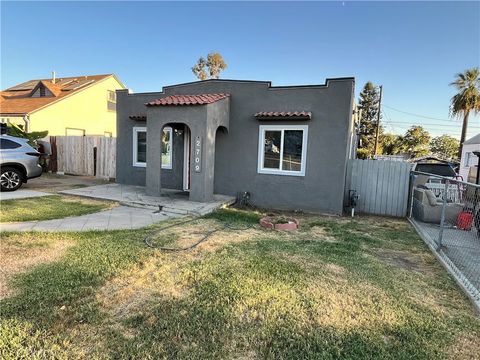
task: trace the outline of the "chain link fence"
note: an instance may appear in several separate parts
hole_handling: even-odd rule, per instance
[[[480,185],[466,182],[422,172],[411,171],[409,218],[421,236],[437,257],[463,288],[476,305],[480,312]]]

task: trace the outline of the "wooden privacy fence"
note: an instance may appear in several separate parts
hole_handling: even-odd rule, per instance
[[[365,160],[356,159],[348,161],[346,189],[347,196],[349,190],[355,190],[359,197],[357,202],[356,211],[363,213],[401,217],[406,216],[408,201],[410,171],[413,164],[406,162],[382,160]]]
[[[111,137],[95,136],[51,136],[50,141],[52,149],[50,168],[53,171],[67,174],[95,176],[101,178],[115,178],[116,174],[116,139]]]

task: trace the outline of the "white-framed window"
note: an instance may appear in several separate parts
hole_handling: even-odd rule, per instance
[[[299,176],[305,176],[308,132],[308,125],[260,125],[259,130],[258,169],[258,173]]]
[[[140,167],[146,167],[146,156],[147,138],[146,127],[133,127],[133,166]]]
[[[147,130],[146,127],[133,127],[133,166],[140,167],[146,167],[147,134]],[[161,147],[162,167],[164,169],[172,169],[172,127],[165,127],[163,130],[161,139],[162,143]]]
[[[85,136],[85,129],[73,128],[65,128],[65,132],[66,136]]]

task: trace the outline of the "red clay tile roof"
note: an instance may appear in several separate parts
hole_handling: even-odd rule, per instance
[[[200,94],[196,95],[173,95],[162,98],[146,103],[147,106],[167,106],[171,105],[175,106],[190,105],[201,105],[210,104],[225,98],[229,96],[229,94]]]
[[[32,80],[25,82],[23,87],[18,85],[12,87],[0,92],[0,114],[6,115],[10,114],[23,115],[31,112],[57,100],[80,90],[86,86],[82,86],[76,89],[72,89],[72,85],[83,82],[87,80],[95,82],[111,76],[112,74],[103,75],[81,76],[61,78],[57,78],[55,84],[52,83],[52,79],[44,79]],[[30,97],[36,87],[41,83],[55,96],[35,97]],[[15,88],[20,88],[23,90],[15,90]],[[91,85],[89,83],[84,85]]]
[[[313,113],[305,111],[283,112],[269,112],[263,111],[265,112],[259,112],[255,113],[255,117],[263,119],[278,118],[304,119],[311,119]]]
[[[146,121],[147,118],[146,115],[129,115],[129,117],[131,120],[140,121]]]

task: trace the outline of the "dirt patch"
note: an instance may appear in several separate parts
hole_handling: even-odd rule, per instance
[[[16,274],[24,272],[32,267],[40,264],[52,262],[58,259],[64,255],[67,249],[73,245],[73,241],[66,239],[60,239],[54,242],[41,242],[38,237],[34,237],[24,234],[20,239],[11,238],[7,241],[0,239],[0,250],[1,254],[0,263],[0,300],[13,295],[13,290],[8,287],[8,281]]]
[[[328,263],[324,265],[324,266],[326,270],[334,274],[345,274],[346,271],[344,267],[338,265],[333,263]]]
[[[404,251],[389,250],[383,249],[377,249],[375,255],[381,260],[395,267],[411,271],[422,272],[426,271],[425,267],[421,260],[409,253]]]
[[[191,253],[186,254],[184,253],[179,254],[173,253],[168,254],[159,252],[154,254],[146,261],[128,270],[109,281],[103,286],[97,294],[97,300],[104,310],[111,314],[115,321],[121,321],[133,315],[139,315],[149,308],[148,304],[153,300],[160,298],[181,298],[187,294],[186,281],[185,273],[182,271],[193,256]]]
[[[203,241],[193,248],[190,252],[209,251],[213,251],[225,245],[235,243],[246,241],[260,235],[265,236],[267,234],[256,226],[251,228],[239,226],[240,230],[233,230],[226,228],[214,220],[205,220],[200,223],[196,223],[185,226],[175,227],[158,233],[158,235],[153,235],[149,240],[153,245],[175,249],[182,249],[190,247],[201,241]]]
[[[448,354],[448,358],[457,360],[464,359],[479,359],[478,353],[478,349],[480,349],[480,336],[473,334],[463,333],[456,336],[456,340],[450,348],[450,350]],[[477,353],[477,357],[472,357],[472,354],[474,354]]]
[[[23,188],[32,190],[43,191],[51,193],[57,193],[61,191],[84,187],[104,184],[108,183],[108,181],[96,178],[92,176],[57,175],[57,174],[44,173],[41,177],[29,180],[27,184],[24,184]]]

